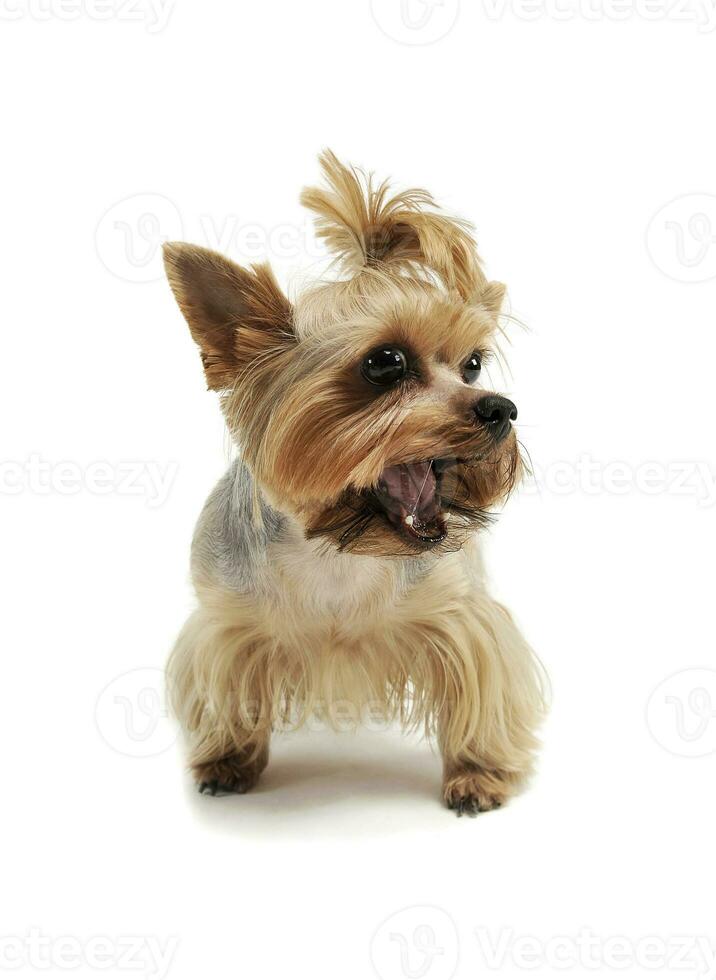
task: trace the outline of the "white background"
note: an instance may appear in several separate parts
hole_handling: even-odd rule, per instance
[[[692,0],[468,3],[377,0],[243,3],[179,0],[158,18],[146,0],[0,0],[0,68],[3,94],[1,444],[3,837],[0,964],[19,976],[222,978],[472,978],[494,974],[486,928],[507,976],[715,976],[696,937],[716,943],[713,915],[716,689],[712,619],[716,500],[713,405],[716,202],[714,12]],[[316,153],[324,146],[404,185],[425,185],[448,208],[473,220],[488,272],[509,284],[512,312],[530,328],[510,328],[512,377],[501,383],[520,408],[520,436],[531,453],[539,480],[513,498],[487,544],[496,593],[508,602],[553,676],[554,702],[534,787],[503,811],[461,821],[439,805],[440,762],[428,746],[390,734],[302,734],[278,740],[261,788],[244,798],[199,798],[185,773],[174,727],[162,716],[160,669],[191,603],[187,561],[193,522],[230,455],[215,397],[205,391],[198,357],[158,266],[159,239],[174,236],[221,249],[240,262],[268,256],[288,288],[322,265],[297,194],[317,177]],[[664,949],[679,935],[692,966],[664,965]],[[168,969],[152,967],[156,943],[168,952]],[[524,936],[536,937],[531,961],[524,956]]]

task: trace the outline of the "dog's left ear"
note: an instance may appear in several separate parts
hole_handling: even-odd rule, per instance
[[[268,264],[260,264],[244,269],[218,253],[211,250],[183,243],[172,242],[164,245],[163,250],[166,273],[172,290],[200,350],[208,387],[215,390],[225,389],[233,384],[242,367],[266,346],[282,346],[293,342],[291,305],[279,287]]]
[[[490,313],[495,316],[500,314],[506,292],[506,287],[503,283],[496,281],[491,281],[486,283],[480,292],[477,299],[478,304],[483,307]]]

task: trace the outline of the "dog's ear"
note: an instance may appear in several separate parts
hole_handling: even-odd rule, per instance
[[[501,311],[506,292],[506,287],[503,283],[496,281],[489,281],[478,294],[477,302],[494,316],[498,316]]]
[[[165,268],[170,285],[195,341],[199,347],[209,389],[219,390],[229,388],[251,355],[268,346],[283,345],[293,342],[291,305],[279,287],[268,264],[259,264],[245,270],[215,251],[188,244],[172,242],[163,246]]]

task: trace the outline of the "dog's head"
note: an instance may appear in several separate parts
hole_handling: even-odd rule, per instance
[[[468,226],[439,213],[427,193],[415,190],[389,197],[387,187],[347,168],[328,152],[321,158],[329,189],[305,190],[301,201],[318,214],[317,227],[348,277],[312,288],[291,305],[266,264],[244,269],[212,251],[181,243],[164,246],[168,279],[200,351],[209,387],[222,392],[222,405],[231,434],[271,505],[298,518],[308,537],[322,537],[347,552],[402,557],[433,549],[454,550],[489,519],[490,509],[506,497],[518,476],[520,461],[513,424],[518,412],[512,401],[482,386],[481,367],[492,351],[505,287],[485,279]]]

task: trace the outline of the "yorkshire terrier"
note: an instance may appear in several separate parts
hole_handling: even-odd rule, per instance
[[[497,345],[505,286],[486,279],[468,223],[440,212],[429,194],[417,188],[398,193],[326,152],[320,157],[326,187],[305,189],[300,201],[317,215],[316,232],[336,259],[337,279],[316,283],[291,303],[266,263],[243,268],[212,251],[184,243],[167,243],[163,250],[169,283],[200,352],[209,389],[219,391],[226,423],[239,455],[208,498],[192,541],[192,577],[199,601],[170,656],[168,675],[170,700],[188,738],[190,765],[201,793],[243,793],[255,785],[267,763],[272,728],[318,716],[334,724],[348,712],[358,721],[365,711],[436,734],[443,761],[443,798],[449,808],[472,815],[498,807],[521,787],[532,768],[545,701],[541,666],[506,610],[488,594],[480,554],[480,533],[518,480],[522,466],[514,426],[518,411],[513,401],[481,385],[481,368]]]

